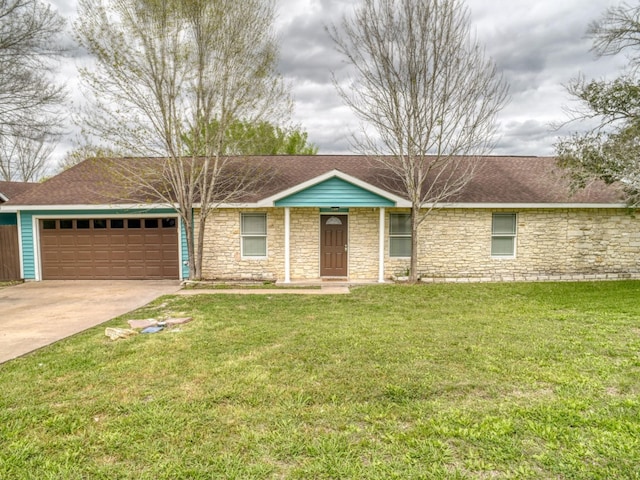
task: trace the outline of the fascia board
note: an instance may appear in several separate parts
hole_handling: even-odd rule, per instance
[[[147,210],[158,209],[177,208],[177,205],[157,204],[119,204],[91,205],[84,204],[80,205],[8,205],[2,208],[2,211],[10,212],[14,213],[20,211],[48,211],[61,210],[78,211],[101,210]]]
[[[435,208],[446,208],[450,209],[454,208],[469,209],[611,209],[628,208],[628,205],[624,203],[507,203],[493,203],[440,203],[435,205]],[[433,208],[434,204],[425,204],[422,208]]]

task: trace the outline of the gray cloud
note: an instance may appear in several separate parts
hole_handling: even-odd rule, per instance
[[[617,4],[617,0],[538,0],[534,2],[522,0],[468,0],[473,26],[480,41],[501,70],[510,86],[511,102],[499,116],[500,135],[495,154],[552,155],[554,143],[558,135],[568,133],[571,127],[555,132],[550,125],[567,119],[563,108],[570,100],[563,86],[581,72],[588,78],[612,77],[618,74],[626,62],[621,57],[596,59],[590,51],[591,42],[585,35],[588,24],[599,17],[607,7]],[[334,48],[324,27],[339,22],[343,14],[351,11],[358,3],[354,0],[279,0],[279,13],[276,28],[281,39],[280,71],[291,84],[295,102],[295,110],[292,121],[308,131],[310,140],[320,146],[320,153],[335,153],[350,152],[349,135],[360,128],[352,113],[343,105],[331,82],[332,71],[342,79],[349,68]],[[70,85],[76,85],[74,64],[84,62],[86,53],[77,50],[62,74]],[[51,0],[62,15],[75,16],[75,0]]]

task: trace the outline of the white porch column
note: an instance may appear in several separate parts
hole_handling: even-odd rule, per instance
[[[285,207],[285,223],[284,242],[285,264],[284,266],[285,270],[285,274],[284,283],[291,283],[290,272],[290,207]]]
[[[379,216],[379,274],[378,283],[384,283],[384,273],[385,243],[385,208],[380,207]]]

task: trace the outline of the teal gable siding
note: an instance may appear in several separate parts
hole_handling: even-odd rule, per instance
[[[0,213],[0,226],[15,225],[17,225],[17,217],[15,213]]]
[[[33,221],[33,217],[50,216],[78,216],[109,215],[118,216],[125,215],[138,216],[164,214],[173,217],[176,213],[173,209],[163,209],[127,210],[59,210],[51,211],[47,210],[35,211],[21,211],[19,215],[19,227],[21,235],[21,244],[24,278],[28,280],[32,280],[36,279],[35,248],[35,238]],[[188,254],[185,229],[181,228],[180,244],[179,251],[181,256],[180,261],[182,264],[182,278],[189,278],[188,265],[184,266],[184,262],[188,260]]]
[[[355,185],[337,177],[333,177],[275,202],[275,206],[280,207],[332,207],[336,206],[343,207],[392,207],[396,205],[394,201],[390,200],[370,191]]]

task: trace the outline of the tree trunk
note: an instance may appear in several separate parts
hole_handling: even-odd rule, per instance
[[[410,268],[409,281],[415,284],[418,280],[418,238],[419,216],[420,206],[414,204],[411,211],[411,247]]]
[[[205,231],[206,223],[206,216],[201,212],[199,220],[199,227],[198,231],[196,252],[195,265],[195,275],[198,280],[202,280],[202,267],[203,263],[204,243]]]

